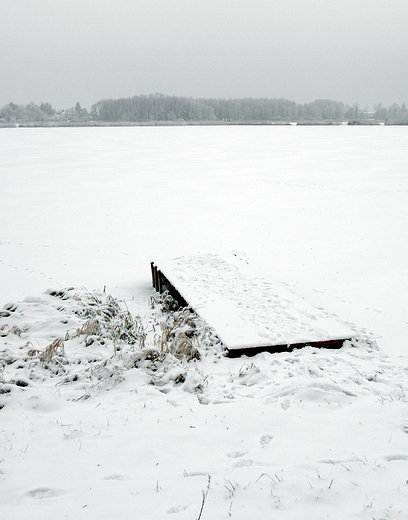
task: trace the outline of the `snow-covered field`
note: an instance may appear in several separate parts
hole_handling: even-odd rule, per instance
[[[408,208],[408,158],[405,127],[199,127],[0,129],[0,361],[3,368],[0,374],[0,520],[24,517],[34,520],[52,518],[235,519],[406,519],[408,515]],[[194,341],[201,359],[188,361],[175,351],[155,357],[172,318],[158,306],[150,309],[150,261],[157,257],[233,251],[247,262],[256,277],[270,279],[359,331],[359,339],[337,351],[307,349],[283,354],[260,354],[252,358],[226,359],[218,346],[208,348],[214,336],[200,323]],[[141,355],[142,346],[151,354]]]

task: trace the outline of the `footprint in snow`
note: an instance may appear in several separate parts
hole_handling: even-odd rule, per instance
[[[27,496],[34,499],[40,499],[51,498],[59,496],[65,493],[64,491],[56,489],[43,487],[39,487],[41,488],[36,488],[31,490],[26,493]]]
[[[181,505],[172,507],[167,510],[167,514],[172,514],[181,512],[188,508],[190,504],[186,505]]]
[[[126,481],[131,480],[131,478],[125,475],[117,474],[114,474],[107,476],[103,479],[105,480],[109,480]]]
[[[291,405],[291,401],[287,398],[286,398],[281,401],[281,406],[283,410],[287,410]]]
[[[404,461],[408,461],[408,454],[392,454],[394,455],[389,455],[384,457],[385,460],[389,462],[402,460]]]
[[[244,467],[249,467],[255,462],[251,459],[240,459],[234,463],[233,466],[233,467],[237,468]]]
[[[260,444],[263,446],[265,446],[271,442],[271,440],[275,437],[272,435],[262,435],[260,438]]]
[[[227,457],[232,458],[237,458],[242,457],[248,453],[247,451],[238,451],[236,452],[229,452],[227,455]]]

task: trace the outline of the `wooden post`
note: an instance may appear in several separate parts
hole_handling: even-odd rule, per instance
[[[162,293],[162,288],[161,271],[159,270],[157,270],[157,289],[156,289],[161,295]]]
[[[156,288],[155,283],[155,269],[154,262],[151,262],[151,268],[152,284],[153,288]]]

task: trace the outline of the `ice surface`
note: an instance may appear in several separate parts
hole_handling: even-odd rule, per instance
[[[406,129],[402,127],[233,127],[0,129],[1,220],[0,253],[0,299],[3,303],[41,293],[47,287],[86,286],[89,290],[106,288],[117,296],[146,300],[150,294],[149,261],[161,254],[172,256],[209,252],[237,251],[248,256],[252,265],[259,268],[259,276],[282,283],[316,307],[322,309],[374,334],[382,348],[395,352],[408,351],[408,324],[405,313],[408,306],[408,230]]]

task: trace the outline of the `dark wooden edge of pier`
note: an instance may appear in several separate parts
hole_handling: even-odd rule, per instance
[[[167,290],[174,300],[176,300],[180,307],[188,307],[189,305],[187,301],[183,298],[179,292],[154,263],[155,262],[151,262],[151,266],[152,282],[153,287],[159,294],[163,294]]]
[[[288,352],[309,346],[317,348],[340,349],[349,338],[347,339],[330,340],[318,342],[309,342],[286,345],[263,346],[232,349],[227,349],[226,353],[230,358],[240,357],[243,355],[250,357],[254,356],[262,352],[277,353]]]
[[[245,355],[251,357],[263,352],[276,353],[288,352],[308,346],[317,348],[340,349],[345,341],[352,339],[350,338],[346,338],[342,339],[338,339],[315,342],[306,342],[287,345],[259,346],[230,349],[226,348],[225,352],[228,357],[235,358]],[[160,294],[162,294],[167,291],[171,295],[174,300],[176,300],[180,307],[191,307],[190,305],[156,265],[151,261],[151,271],[153,288]]]

